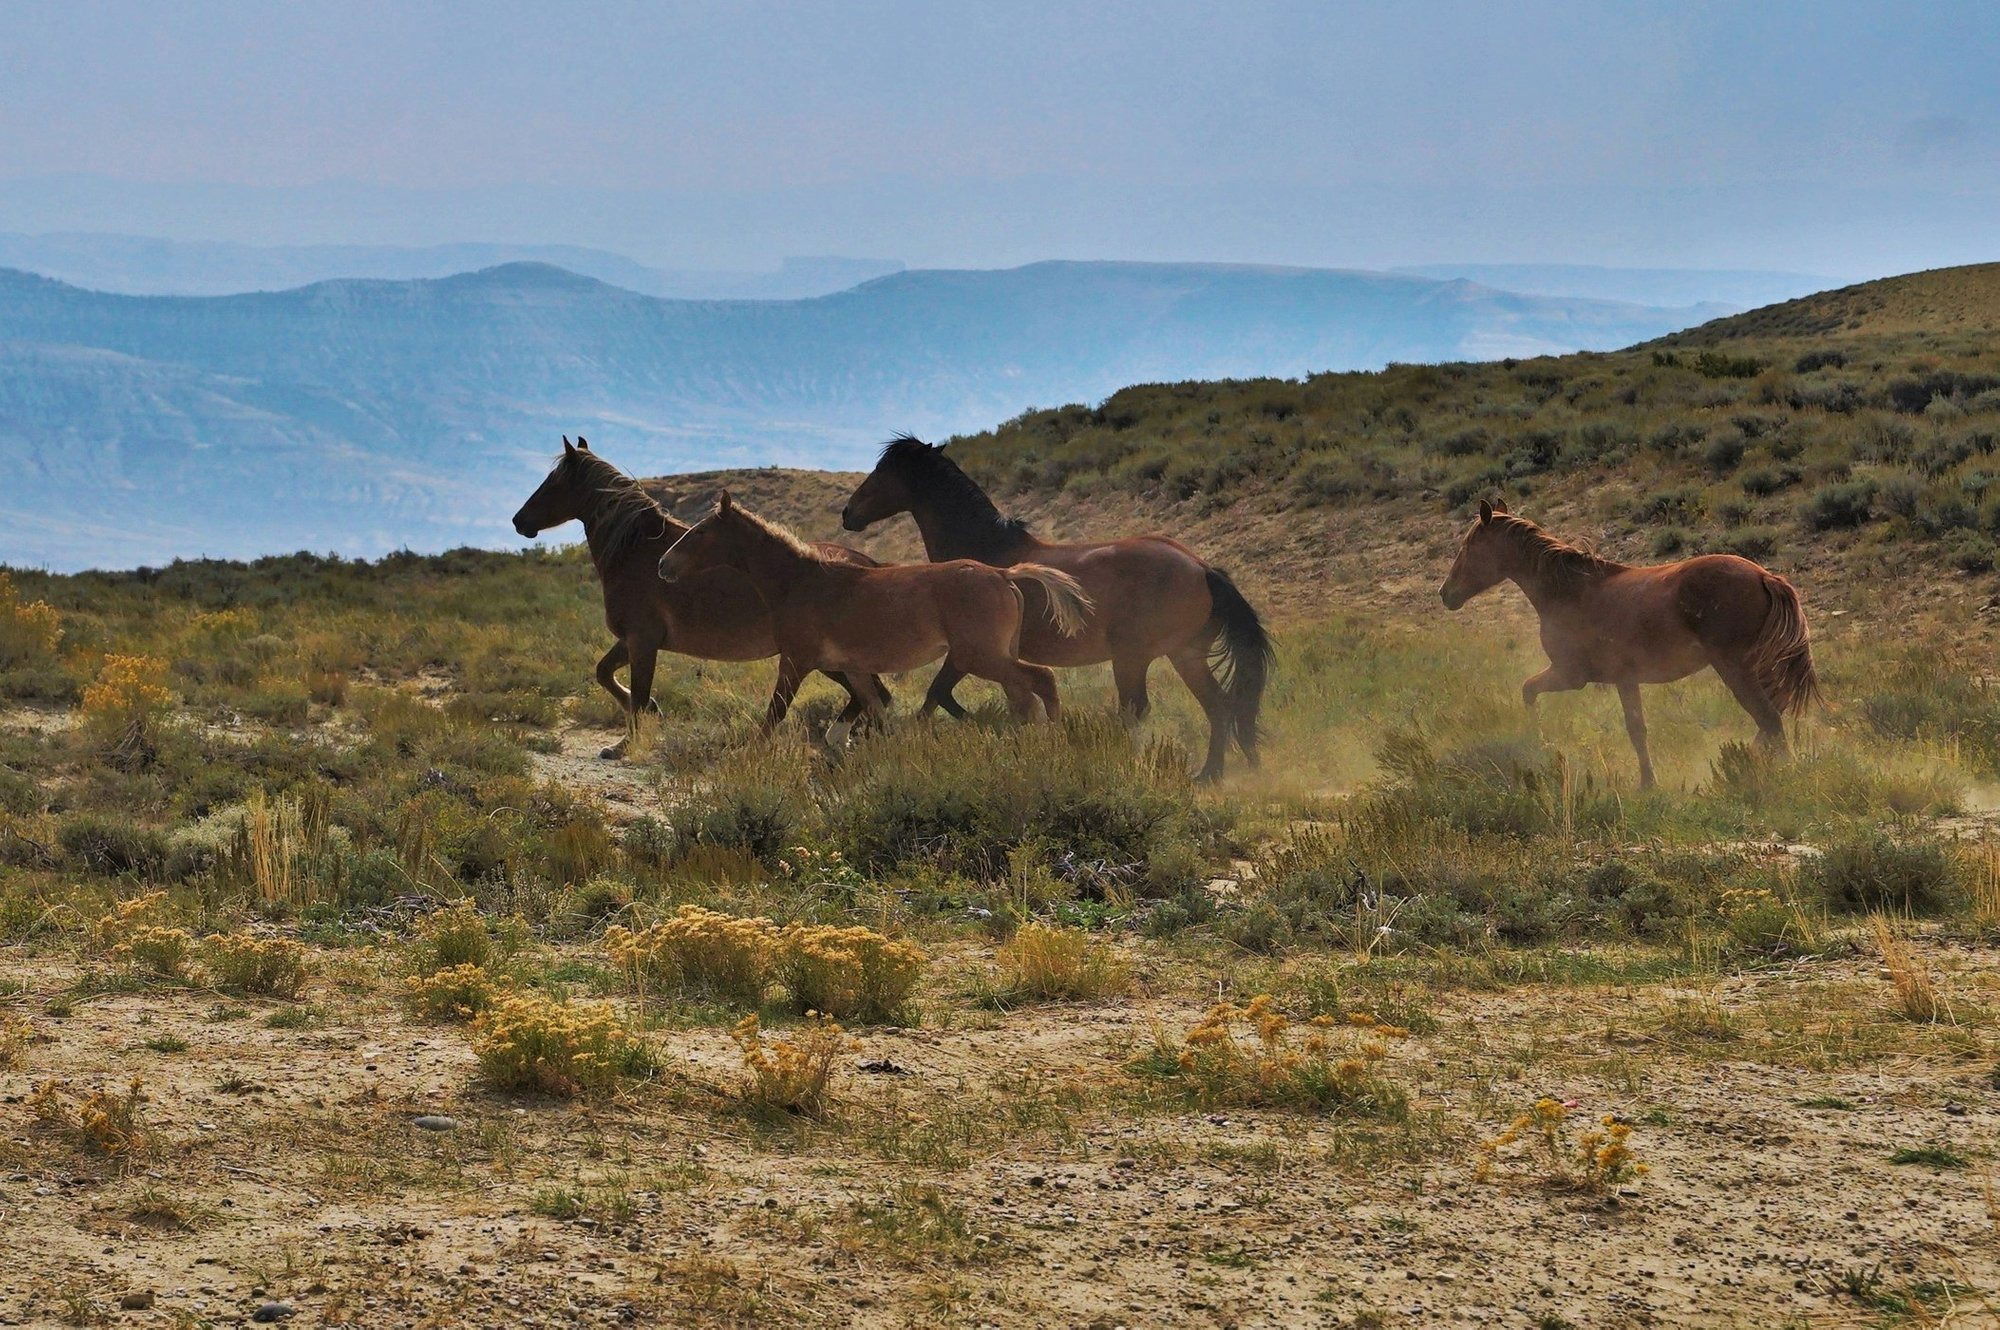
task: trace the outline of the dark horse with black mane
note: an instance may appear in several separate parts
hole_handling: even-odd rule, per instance
[[[1257,762],[1258,716],[1273,648],[1260,618],[1226,574],[1167,537],[1148,536],[1109,542],[1062,544],[1039,541],[1020,520],[1004,518],[984,491],[937,447],[904,435],[887,444],[874,470],[855,491],[843,511],[843,527],[856,532],[904,511],[912,514],[932,562],[968,559],[1000,567],[1034,563],[1073,576],[1093,604],[1079,632],[1061,633],[1038,591],[1032,591],[1021,643],[1021,660],[1067,668],[1110,661],[1122,709],[1134,721],[1148,711],[1146,678],[1151,661],[1165,655],[1200,704],[1210,724],[1210,740],[1201,779],[1220,776],[1232,735],[1251,765]],[[932,684],[923,706],[963,715],[951,692],[963,674],[947,661]],[[1210,669],[1211,657],[1223,668],[1220,680]]]
[[[663,649],[712,661],[762,660],[778,653],[769,613],[753,586],[737,571],[719,567],[671,584],[661,582],[656,571],[661,555],[689,530],[617,467],[591,452],[582,437],[573,446],[565,435],[563,456],[512,520],[517,533],[529,538],[572,520],[581,521],[603,594],[607,627],[617,640],[596,665],[596,678],[627,714],[627,737],[600,754],[607,758],[623,757],[639,714],[649,708],[657,652]],[[833,675],[851,696],[841,722],[878,712],[889,694],[877,678]],[[814,547],[828,560],[873,568],[877,561],[848,547],[829,544]],[[617,669],[630,665],[631,690],[618,684]],[[869,690],[874,705],[863,702],[862,687]]]
[[[1797,591],[1789,581],[1738,555],[1706,555],[1657,566],[1636,567],[1606,559],[1561,540],[1496,503],[1482,502],[1439,595],[1452,611],[1501,581],[1512,580],[1522,589],[1539,615],[1540,637],[1551,666],[1522,683],[1523,701],[1532,709],[1540,693],[1575,690],[1593,683],[1612,684],[1619,691],[1629,737],[1637,755],[1642,789],[1654,785],[1640,694],[1641,684],[1671,682],[1712,667],[1758,726],[1760,742],[1782,753],[1786,747],[1783,717],[1801,712],[1818,694],[1808,627]]]

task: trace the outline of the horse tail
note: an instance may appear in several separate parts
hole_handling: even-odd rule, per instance
[[[1086,619],[1094,607],[1094,602],[1075,578],[1054,568],[1036,564],[1019,564],[1003,570],[1009,581],[1018,586],[1028,583],[1039,584],[1047,594],[1048,610],[1058,632],[1065,637],[1074,636],[1082,630]]]
[[[1787,579],[1767,571],[1763,573],[1765,590],[1770,602],[1764,622],[1748,653],[1748,664],[1780,712],[1796,717],[1821,695],[1811,651],[1810,633],[1797,589]]]
[[[1219,680],[1228,698],[1235,736],[1244,753],[1254,760],[1262,698],[1275,648],[1259,615],[1223,570],[1205,565],[1204,572],[1212,603],[1210,625],[1215,637],[1210,660],[1218,668]]]

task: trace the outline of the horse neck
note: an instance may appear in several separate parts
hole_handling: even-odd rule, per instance
[[[1511,567],[1508,576],[1523,592],[1537,611],[1542,614],[1577,605],[1590,597],[1597,585],[1596,577],[1563,568],[1559,557],[1549,557],[1547,552],[1557,544],[1543,532],[1526,532],[1514,542]]]
[[[808,576],[818,565],[818,561],[792,548],[783,540],[763,532],[755,532],[739,544],[737,566],[767,603],[773,603],[803,577]]]
[[[632,514],[626,510],[638,500],[619,490],[606,487],[597,489],[594,499],[580,519],[585,530],[586,544],[600,577],[635,551],[671,544],[690,529],[656,504],[652,505],[656,512]],[[629,533],[621,540],[617,535],[627,521],[645,522],[648,529],[642,533]]]
[[[982,493],[980,504],[948,505],[929,495],[914,500],[909,511],[918,526],[927,557],[934,562],[966,558],[991,562],[1007,562],[1024,547],[1034,544],[1033,538],[1003,517]]]

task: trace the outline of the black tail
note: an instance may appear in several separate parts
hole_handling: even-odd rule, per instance
[[[1205,571],[1212,602],[1211,622],[1218,634],[1210,656],[1229,700],[1235,736],[1247,760],[1256,764],[1260,707],[1274,648],[1260,617],[1224,571],[1210,566]]]

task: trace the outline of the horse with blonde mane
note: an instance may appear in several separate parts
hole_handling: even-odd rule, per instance
[[[813,669],[854,675],[899,673],[944,658],[956,669],[999,683],[1017,720],[1033,720],[1037,698],[1049,720],[1061,714],[1053,672],[1019,659],[1025,606],[1022,588],[1033,586],[1045,593],[1043,608],[1060,634],[1077,633],[1091,604],[1077,582],[1062,572],[1030,565],[999,569],[975,561],[866,567],[831,558],[782,527],[737,506],[724,490],[713,512],[689,529],[658,560],[658,575],[673,587],[718,568],[734,570],[754,586],[769,610],[779,657],[778,674],[763,726],[767,734],[783,720],[800,680]],[[879,701],[863,695],[872,719],[880,720]]]
[[[1503,503],[1482,502],[1439,594],[1446,608],[1455,611],[1481,592],[1509,579],[1522,589],[1540,618],[1540,638],[1551,665],[1522,684],[1523,702],[1532,709],[1539,695],[1601,683],[1617,687],[1644,788],[1653,787],[1640,685],[1668,683],[1712,667],[1758,726],[1760,743],[1780,753],[1787,751],[1783,717],[1799,714],[1819,695],[1808,626],[1798,592],[1790,582],[1746,558],[1709,554],[1658,566],[1635,567],[1601,557],[1550,535],[1530,521],[1508,513]]]
[[[529,538],[573,520],[580,521],[602,589],[606,624],[616,641],[596,665],[595,677],[626,714],[626,736],[600,753],[606,760],[623,757],[641,713],[649,709],[657,652],[665,650],[712,661],[748,661],[769,658],[777,650],[764,604],[741,575],[722,567],[668,587],[655,576],[660,555],[690,529],[667,513],[636,481],[591,451],[581,436],[573,446],[565,435],[563,457],[512,519],[517,533]],[[847,723],[864,714],[880,714],[889,697],[879,680],[834,674],[851,698],[840,720]],[[859,551],[832,544],[815,547],[826,561],[873,567],[875,561]],[[630,666],[630,690],[618,683],[617,670]]]

